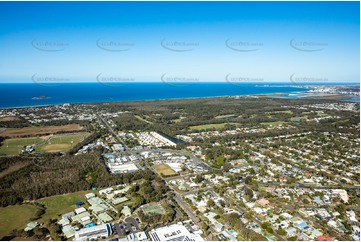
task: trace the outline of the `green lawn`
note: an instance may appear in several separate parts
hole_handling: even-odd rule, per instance
[[[21,149],[25,146],[30,145],[39,144],[42,142],[44,142],[44,140],[40,138],[16,138],[12,139],[7,139],[4,141],[3,142],[1,147],[0,148],[0,154],[13,155],[17,155],[21,153]]]
[[[34,217],[38,209],[34,206],[29,204],[24,204],[22,205],[17,205],[4,207],[0,207],[0,238],[9,234],[12,230],[16,229],[20,230],[25,228],[26,224],[30,222],[30,218]]]
[[[192,130],[200,130],[213,129],[213,128],[217,129],[221,129],[225,127],[225,125],[230,124],[237,125],[237,123],[222,123],[218,124],[209,124],[193,126],[188,127]]]
[[[82,134],[64,135],[55,135],[51,137],[47,136],[28,138],[20,138],[6,139],[0,147],[0,154],[11,155],[16,155],[21,154],[21,150],[24,146],[31,145],[36,145],[35,150],[39,152],[66,152],[72,148],[78,143],[84,140],[90,133],[80,133]]]
[[[86,201],[85,194],[95,191],[88,190],[90,191],[83,191],[72,193],[61,195],[54,196],[43,198],[38,200],[38,202],[45,205],[46,207],[46,212],[42,217],[41,221],[45,222],[46,221],[51,218],[58,218],[58,215],[62,215],[62,214],[70,212],[77,208],[78,207],[74,204],[77,202],[81,201],[85,203],[86,205]]]

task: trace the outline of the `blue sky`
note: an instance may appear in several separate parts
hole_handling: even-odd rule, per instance
[[[359,82],[359,51],[359,2],[156,2],[0,2],[0,82],[30,82],[33,76],[65,79],[73,81],[96,81],[97,76],[104,78],[132,79],[138,81],[160,81],[163,74],[170,78],[196,79],[202,81],[224,81],[227,75],[236,78],[261,79],[265,81],[289,81],[291,76],[295,78],[311,78],[339,82]]]

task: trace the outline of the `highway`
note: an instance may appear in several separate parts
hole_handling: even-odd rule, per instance
[[[113,135],[116,140],[124,146],[125,150],[127,150],[128,149],[124,141],[120,138],[119,137],[112,128],[101,116],[101,114],[100,116],[98,112],[97,111],[96,115],[106,126],[111,134]]]
[[[182,209],[186,212],[188,216],[193,222],[193,223],[199,225],[197,224],[201,221],[199,219],[194,212],[189,206],[183,199],[179,194],[175,193],[175,197],[174,195],[175,200]]]

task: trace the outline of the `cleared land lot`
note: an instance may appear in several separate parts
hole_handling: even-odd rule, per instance
[[[164,208],[159,204],[147,204],[142,207],[143,212],[146,214],[151,214],[149,213],[158,214],[164,214],[165,212]]]
[[[160,164],[158,165],[154,165],[154,168],[159,175],[164,176],[171,176],[176,175],[178,174],[167,165],[165,164]]]
[[[54,126],[38,126],[19,128],[8,128],[1,132],[0,131],[0,136],[12,138],[12,137],[33,136],[49,134],[53,134],[61,132],[75,132],[83,130],[83,127],[78,124],[68,124],[70,125]]]
[[[7,117],[0,117],[0,122],[4,122],[13,121],[19,120],[19,118],[17,117],[13,117],[9,116]]]
[[[35,217],[35,215],[38,209],[34,206],[29,204],[25,204],[21,205],[17,205],[4,207],[0,207],[0,238],[9,234],[12,230],[17,229],[21,230],[25,228],[26,224],[30,222],[30,218]]]

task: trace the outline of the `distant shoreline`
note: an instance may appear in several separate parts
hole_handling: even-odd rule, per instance
[[[66,104],[75,105],[92,105],[104,103],[122,103],[143,102],[151,102],[158,101],[175,100],[179,100],[198,99],[202,99],[223,98],[227,98],[248,97],[252,98],[252,97],[256,98],[259,97],[278,98],[276,97],[272,97],[279,95],[286,96],[290,93],[283,93],[275,92],[277,93],[262,94],[258,94],[230,95],[213,96],[203,97],[196,97],[174,98],[156,99],[152,99],[126,100],[114,101],[88,102],[71,102],[55,104],[34,105],[28,106],[23,106],[0,108],[1,109],[10,109],[27,108],[46,107],[60,105],[68,105]],[[291,92],[294,93],[300,93],[298,92]]]
[[[31,108],[48,107],[60,105],[68,105],[66,104],[75,105],[95,105],[105,103],[122,103],[145,102],[163,101],[170,100],[181,100],[200,99],[204,99],[227,98],[235,98],[240,97],[245,98],[243,97],[256,98],[260,97],[267,98],[278,99],[282,97],[287,97],[290,99],[299,99],[304,100],[317,99],[317,97],[338,96],[344,96],[343,100],[341,101],[346,101],[353,98],[353,96],[349,96],[349,98],[345,95],[330,94],[316,95],[309,95],[311,96],[301,98],[289,96],[289,94],[297,93],[301,94],[301,92],[294,92],[292,93],[285,93],[263,94],[241,95],[228,96],[230,95],[221,96],[199,97],[176,98],[159,99],[145,100],[140,100],[118,101],[96,102],[88,102],[71,103],[49,104],[29,106],[9,107],[4,108],[0,108],[1,109],[12,109]],[[302,92],[302,94],[307,94],[304,92]]]
[[[250,83],[239,85],[234,85],[218,83],[208,83],[215,85],[209,85],[206,89],[202,90],[203,85],[207,83],[194,83],[194,86],[190,85],[185,87],[179,86],[162,85],[162,83],[153,84],[149,83],[144,86],[139,83],[136,85],[129,85],[125,87],[115,87],[103,86],[101,90],[96,89],[92,89],[86,86],[88,90],[83,90],[83,85],[78,83],[71,86],[63,85],[62,91],[56,92],[58,89],[33,85],[31,89],[26,85],[22,85],[25,92],[25,96],[19,89],[19,98],[11,96],[7,99],[0,100],[4,106],[0,109],[13,109],[28,108],[45,107],[68,104],[85,105],[92,105],[104,103],[124,103],[171,100],[217,98],[228,97],[232,98],[243,97],[262,97],[275,98],[304,99],[300,96],[330,96],[326,93],[317,93],[317,95],[309,92],[312,88],[311,85],[307,86],[284,83],[276,83],[259,85],[253,86],[257,83]],[[358,84],[329,84],[326,86],[354,86]],[[19,84],[17,83],[12,90],[18,90]],[[15,105],[16,102],[22,102],[27,104]],[[352,101],[353,97],[350,97],[350,102],[358,102],[355,100]],[[28,99],[29,92],[33,97]],[[39,97],[47,97],[34,99],[34,96]],[[9,99],[9,105],[5,105]],[[222,94],[216,96],[217,92]],[[4,84],[7,86],[12,86],[9,84]],[[90,84],[91,87],[94,88],[94,85]],[[273,88],[277,90],[269,90]],[[138,89],[142,89],[139,93]],[[8,93],[12,93],[9,89]],[[87,96],[83,96],[84,92]],[[43,101],[49,103],[41,103]],[[6,93],[6,88],[3,93]],[[10,104],[12,101],[14,105]]]

